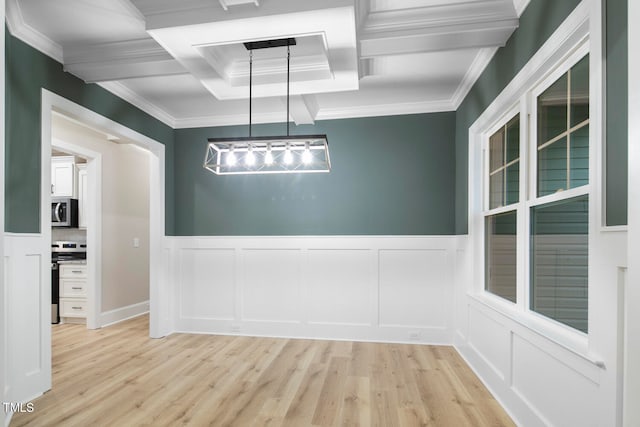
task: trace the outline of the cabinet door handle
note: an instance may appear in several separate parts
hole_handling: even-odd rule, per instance
[[[80,270],[72,270],[72,274],[73,273],[81,274],[83,272]]]
[[[73,306],[72,305],[72,309],[77,310],[81,310],[82,308],[83,307]]]
[[[81,290],[84,288],[80,287],[72,287],[73,290]]]

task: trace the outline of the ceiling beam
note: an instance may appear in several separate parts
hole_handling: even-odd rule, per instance
[[[293,95],[289,97],[290,103],[289,115],[291,120],[295,122],[296,125],[307,124],[315,124],[315,119],[318,113],[319,107],[314,95]],[[286,97],[280,99],[286,107]]]
[[[496,22],[488,24],[478,24],[456,25],[444,27],[426,29],[422,31],[397,31],[362,35],[360,39],[360,58],[365,59],[380,56],[441,51],[461,49],[496,47],[504,46],[506,42],[518,25],[518,20],[503,22]]]
[[[378,56],[471,48],[479,48],[503,46],[518,25],[518,16],[512,0],[487,0],[483,1],[459,3],[389,11],[370,12],[359,31],[360,41],[360,58],[368,58]]]
[[[64,52],[64,69],[87,82],[102,82],[144,77],[183,74],[187,73],[183,66],[168,53],[152,38],[134,40],[112,43],[107,43],[80,47],[72,49],[67,48]]]

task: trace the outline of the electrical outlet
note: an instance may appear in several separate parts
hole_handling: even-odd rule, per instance
[[[409,339],[413,341],[419,341],[420,339],[420,332],[418,331],[410,331],[409,334]]]
[[[140,246],[140,239],[136,237],[136,238],[133,239],[133,247],[135,248],[139,248]]]

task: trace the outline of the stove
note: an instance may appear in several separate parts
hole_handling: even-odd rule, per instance
[[[52,272],[51,289],[52,304],[51,311],[51,323],[56,324],[60,322],[59,313],[59,263],[70,262],[82,262],[86,260],[86,242],[62,241],[52,242],[51,249],[51,268]]]

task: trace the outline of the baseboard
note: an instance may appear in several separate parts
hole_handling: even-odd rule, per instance
[[[100,323],[101,327],[105,327],[146,314],[149,312],[149,300],[139,303],[127,306],[101,313],[100,318]]]

